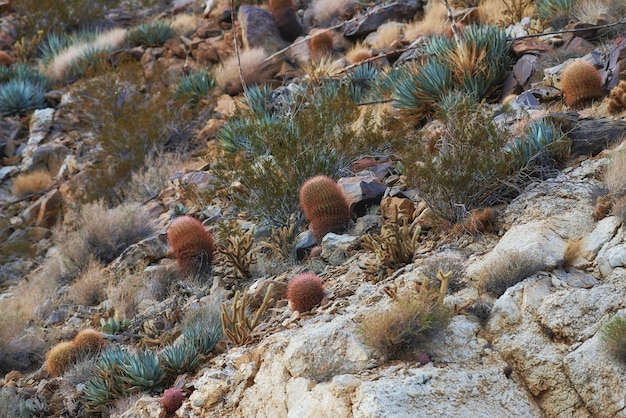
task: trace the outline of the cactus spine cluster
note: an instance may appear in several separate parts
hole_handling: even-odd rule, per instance
[[[299,312],[305,312],[310,310],[321,302],[324,297],[324,289],[321,279],[313,273],[303,273],[296,276],[288,283],[287,292],[287,297],[292,309]]]
[[[582,108],[595,99],[602,98],[604,94],[602,79],[598,69],[592,63],[582,60],[576,60],[565,67],[561,75],[561,83],[564,99],[567,106],[575,109]]]
[[[307,219],[309,220],[312,233],[317,242],[321,242],[322,238],[329,232],[343,232],[349,224],[350,220],[350,210],[348,202],[342,190],[333,180],[326,176],[320,175],[307,180],[300,188],[299,201]]]
[[[611,114],[616,114],[621,112],[626,109],[626,81],[621,80],[618,85],[611,90],[609,97],[609,101],[607,107],[608,112]]]
[[[309,40],[309,49],[310,57],[312,61],[318,61],[325,57],[332,55],[333,51],[333,38],[330,32],[324,31],[318,34],[314,34]]]
[[[168,228],[167,235],[168,241],[173,251],[178,266],[179,272],[183,275],[196,275],[210,272],[213,255],[215,249],[212,236],[200,221],[190,216],[181,216],[174,219]]]
[[[105,339],[101,332],[96,331],[96,329],[88,328],[81,331],[76,335],[72,341],[76,348],[84,352],[96,352],[100,350],[104,347],[105,343]]]
[[[77,347],[70,341],[62,341],[55,346],[46,354],[45,365],[46,370],[52,377],[57,377],[63,374],[67,369],[70,364],[74,362],[77,354]]]
[[[299,36],[304,35],[304,29],[298,18],[293,0],[269,0],[269,9],[283,38],[291,42],[292,42]]]

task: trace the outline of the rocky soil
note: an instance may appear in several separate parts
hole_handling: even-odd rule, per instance
[[[437,224],[417,192],[405,186],[393,159],[367,161],[370,167],[338,181],[353,207],[366,200],[370,206],[411,208],[411,221],[422,228],[421,244],[412,261],[375,282],[361,268],[369,255],[360,245],[363,234],[380,229],[379,213],[361,215],[347,235],[328,234],[311,253],[311,239],[304,223],[299,241],[305,256],[276,273],[270,267],[255,270],[254,277],[236,281],[219,257],[211,283],[201,289],[183,281],[165,300],[141,299],[128,332],[106,335],[108,343],[150,347],[147,333],[138,331],[147,321],[170,323],[150,337],[157,348],[166,334],[175,339],[176,319],[197,308],[232,298],[236,289],[248,289],[255,301],[272,283],[274,301],[247,344],[239,347],[224,339],[215,354],[203,357],[197,372],[184,375],[178,382],[187,398],[173,416],[184,417],[545,417],[626,417],[626,367],[607,351],[600,330],[614,316],[626,314],[626,231],[621,214],[597,217],[597,197],[607,192],[604,172],[626,132],[626,111],[609,116],[606,98],[575,112],[562,104],[559,79],[563,64],[538,67],[538,61],[555,50],[586,59],[600,68],[607,96],[626,68],[626,38],[614,35],[599,42],[592,22],[574,22],[565,28],[582,30],[521,39],[513,44],[517,61],[501,93],[515,114],[503,123],[513,123],[522,114],[537,117],[551,113],[572,139],[571,155],[555,177],[531,183],[511,203],[493,208],[497,216],[493,231],[475,235],[451,233]],[[0,244],[11,251],[0,267],[0,301],[15,297],[14,291],[59,254],[56,229],[71,225],[75,200],[69,184],[89,167],[90,161],[83,158],[86,138],[73,136],[71,127],[57,123],[74,119],[61,104],[71,99],[73,84],[64,84],[50,94],[52,106],[22,117],[0,118]],[[202,188],[210,180],[212,159],[217,157],[216,133],[234,111],[237,88],[227,86],[203,102],[203,125],[194,132],[193,147],[171,171],[169,184],[144,203],[157,232],[125,249],[105,270],[115,272],[140,265],[149,273],[175,265],[165,234],[174,213],[183,211],[200,219],[217,235],[219,222],[235,218],[246,231],[255,225],[259,242],[267,230],[226,205],[215,203],[200,208],[185,192],[186,183]],[[360,324],[371,313],[389,308],[394,292],[419,288],[430,264],[440,260],[459,266],[458,285],[443,299],[456,312],[446,329],[415,351],[410,359],[388,360],[364,343]],[[158,47],[139,47],[124,52],[140,60],[146,80],[157,65],[179,73],[187,66],[218,65],[234,53],[229,4],[179,0],[165,6],[163,15],[194,14],[198,19],[195,29]],[[42,416],[72,417],[84,413],[79,398],[85,384],[74,384],[68,376],[49,377],[40,355],[25,370],[9,372],[0,382],[2,400],[20,397],[45,399],[47,407]],[[43,331],[47,347],[111,316],[111,302],[106,300],[96,306],[75,306],[65,300],[69,285],[60,285],[49,303],[54,309],[42,306],[20,338]],[[373,42],[382,23],[424,15],[421,1],[400,0],[383,6],[363,5],[348,10],[334,36],[347,46],[359,38]],[[292,45],[284,55],[295,60],[309,60],[308,43],[286,41],[264,7],[241,5],[236,18],[244,51],[261,46],[270,54]],[[303,314],[291,311],[284,294],[287,282],[302,271],[315,271],[322,279],[327,293],[321,306]],[[514,257],[533,261],[536,270],[495,299],[481,291],[481,277]],[[13,179],[40,162],[53,174],[54,184],[44,191],[18,199],[11,190]],[[159,393],[137,395],[108,413],[115,417],[165,417]],[[0,50],[10,51],[16,41],[11,35],[16,17],[8,2],[0,0]],[[308,31],[342,21],[316,22],[310,6],[302,3],[298,12]],[[521,38],[542,24],[528,18],[509,27],[509,33]],[[270,72],[274,81],[303,76],[284,62]],[[387,57],[397,59],[408,45],[399,43]],[[579,243],[574,257],[566,253],[574,243]]]

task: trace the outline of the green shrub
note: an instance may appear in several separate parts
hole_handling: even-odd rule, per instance
[[[411,115],[421,116],[433,111],[438,101],[454,89],[472,95],[478,100],[491,98],[497,91],[498,87],[502,83],[511,64],[510,52],[511,46],[504,31],[494,26],[468,26],[459,35],[460,44],[457,44],[454,38],[449,39],[443,36],[433,38],[424,47],[424,61],[411,63],[390,71],[381,83],[383,91],[390,91],[394,101],[393,105]]]
[[[233,200],[238,207],[259,219],[274,226],[287,226],[290,215],[298,209],[298,192],[301,185],[309,178],[322,174],[334,178],[347,172],[349,165],[356,159],[365,154],[375,154],[386,148],[385,135],[369,116],[360,119],[359,110],[344,88],[331,83],[319,88],[312,86],[301,95],[294,95],[281,102],[279,110],[269,110],[266,99],[261,99],[258,89],[249,88],[248,98],[254,91],[255,99],[250,101],[251,106],[240,106],[237,118],[228,122],[218,135],[222,148],[227,151],[226,160],[216,169],[216,173],[227,185],[237,180],[244,186],[233,191]]]
[[[120,0],[103,0],[96,2],[80,0],[20,0],[12,4],[19,18],[17,26],[18,32],[18,37],[30,35],[40,30],[46,33],[53,31],[61,33],[74,32],[84,27],[98,27],[107,23],[107,11],[115,8],[120,4]]]
[[[615,315],[602,329],[602,338],[607,348],[616,359],[622,362],[626,362],[626,315],[619,316]]]
[[[132,45],[137,46],[141,45],[151,47],[161,46],[168,40],[176,36],[176,34],[170,23],[164,20],[156,20],[154,21],[140,24],[129,32],[127,35],[127,39]]]
[[[545,160],[553,166],[552,153],[562,149],[561,135],[542,136],[546,125],[531,125],[530,132],[524,140],[513,147],[509,144],[511,135],[507,130],[499,127],[494,121],[494,114],[470,95],[460,92],[454,92],[442,98],[437,107],[436,117],[442,122],[434,132],[420,131],[416,134],[416,141],[406,143],[398,151],[403,157],[407,184],[417,189],[420,195],[435,214],[453,224],[460,223],[473,210],[507,202],[518,194],[522,187],[534,178],[544,178],[555,173],[554,169],[538,164],[542,160],[539,156],[546,156]]]
[[[134,172],[140,172],[154,156],[173,150],[184,152],[189,148],[197,125],[192,112],[173,99],[172,94],[164,85],[168,82],[160,71],[156,70],[151,88],[144,92],[141,87],[143,83],[142,71],[139,63],[126,63],[105,76],[87,80],[76,93],[76,100],[70,107],[86,124],[86,128],[94,134],[94,140],[100,147],[94,146],[93,158],[94,164],[86,170],[85,184],[75,184],[79,200],[86,202],[102,199],[113,205],[123,203],[129,194],[127,188]]]

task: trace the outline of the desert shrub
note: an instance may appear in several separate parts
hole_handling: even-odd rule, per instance
[[[626,195],[626,148],[620,147],[614,150],[611,154],[604,173],[604,180],[611,196],[615,198],[620,198]]]
[[[157,152],[148,156],[145,161],[143,166],[131,170],[130,179],[127,183],[117,184],[115,194],[119,196],[124,196],[126,202],[131,203],[143,203],[158,196],[161,191],[167,189],[171,184],[170,179],[173,173],[177,171],[182,165],[182,155],[173,152],[161,153]]]
[[[141,23],[127,34],[127,39],[133,46],[137,46],[141,45],[149,47],[154,47],[163,45],[168,40],[174,37],[176,34],[170,23],[164,20],[156,20],[151,22]]]
[[[85,306],[96,306],[105,299],[108,276],[102,270],[103,266],[97,262],[91,261],[78,278],[71,285],[68,296],[75,304]]]
[[[435,37],[425,45],[424,60],[407,64],[389,71],[381,84],[383,91],[389,91],[394,100],[393,105],[408,115],[419,117],[434,110],[438,101],[455,89],[474,96],[476,100],[487,99],[494,96],[505,77],[511,63],[509,42],[504,31],[494,26],[468,26],[459,35],[460,42],[458,46],[453,37],[449,39],[443,36]]]
[[[128,246],[137,242],[153,233],[153,228],[149,216],[143,207],[137,204],[125,204],[110,209],[102,201],[83,205],[77,214],[76,222],[73,229],[68,228],[55,230],[55,242],[60,243],[60,252],[65,269],[65,273],[70,280],[74,278],[87,267],[92,259],[104,264],[108,264],[120,255]]]
[[[25,36],[36,32],[40,30],[46,33],[53,30],[60,32],[74,32],[84,27],[96,27],[105,25],[107,21],[107,11],[119,6],[120,0],[105,0],[97,2],[88,2],[80,0],[21,0],[12,4],[18,15],[18,36]]]
[[[541,270],[542,266],[538,261],[529,258],[526,254],[515,252],[501,255],[493,264],[486,267],[482,274],[481,281],[481,285],[487,293],[496,298],[501,296],[509,288]]]
[[[335,178],[347,171],[350,164],[361,155],[381,152],[385,147],[385,134],[367,117],[361,125],[354,124],[359,113],[356,103],[351,99],[344,88],[331,84],[318,88],[311,86],[304,92],[286,98],[277,110],[270,108],[268,98],[259,93],[261,89],[249,88],[247,105],[240,106],[237,118],[228,122],[217,136],[227,154],[224,161],[215,171],[227,185],[236,179],[244,186],[233,191],[233,199],[236,205],[263,221],[275,226],[287,225],[289,216],[298,209],[298,192],[302,184],[311,177],[322,174]],[[254,96],[261,99],[250,99]]]
[[[507,202],[518,194],[522,186],[534,178],[544,178],[556,172],[542,165],[533,166],[533,162],[540,161],[538,155],[543,156],[542,140],[524,141],[511,152],[510,134],[495,123],[493,114],[471,96],[460,92],[454,92],[444,98],[437,106],[437,118],[443,123],[432,133],[422,130],[417,133],[417,142],[404,144],[399,151],[403,156],[407,183],[417,189],[420,195],[436,215],[452,223],[460,223],[473,210]],[[548,150],[545,155],[551,155]]]
[[[76,93],[76,99],[70,107],[87,124],[86,128],[94,134],[94,140],[100,147],[94,146],[93,158],[94,164],[86,170],[85,184],[76,185],[76,192],[81,200],[87,202],[99,199],[103,199],[110,204],[118,204],[124,201],[126,197],[125,187],[134,172],[140,171],[153,156],[176,149],[179,153],[189,149],[196,122],[193,121],[193,114],[185,107],[174,101],[172,93],[163,83],[169,83],[159,71],[155,70],[154,81],[146,91],[140,89],[143,82],[141,67],[136,67],[137,63],[127,63],[115,69],[105,77],[100,77],[86,81]]]
[[[606,347],[615,358],[622,362],[626,362],[626,318],[624,315],[618,316],[616,315],[602,328],[601,335]]]
[[[111,306],[115,312],[116,318],[123,319],[129,319],[135,317],[140,301],[146,297],[149,293],[147,285],[149,279],[148,274],[145,270],[145,263],[140,263],[133,268],[120,269],[111,271],[111,275],[109,279],[109,285],[107,289],[107,299],[111,301]]]
[[[401,358],[413,352],[429,340],[432,336],[446,327],[452,315],[452,309],[443,303],[439,293],[428,290],[417,293],[407,293],[398,295],[393,301],[391,307],[383,311],[374,311],[361,320],[361,324],[363,336],[367,344],[388,359]]]

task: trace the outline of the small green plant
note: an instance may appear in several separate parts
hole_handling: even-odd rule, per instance
[[[207,306],[191,312],[185,319],[183,323],[182,330],[184,338],[192,343],[200,354],[205,355],[212,353],[215,349],[216,345],[222,340],[224,336],[219,311],[212,306]]]
[[[522,253],[513,252],[513,253],[504,254],[484,271],[481,280],[482,286],[490,295],[497,298],[504,294],[506,290],[530,276],[540,271],[542,267],[536,261],[529,259],[529,257]]]
[[[22,115],[32,110],[38,109],[46,107],[45,92],[43,88],[38,84],[22,80],[16,79],[0,85],[0,113],[5,116]]]
[[[252,339],[251,333],[258,324],[262,314],[275,302],[270,296],[274,285],[270,284],[267,289],[262,304],[251,319],[246,312],[248,308],[249,299],[248,292],[244,290],[243,294],[239,291],[236,292],[230,304],[230,311],[227,302],[222,302],[221,313],[221,318],[223,330],[225,334],[231,342],[238,346],[242,346],[253,340]]]
[[[540,18],[548,20],[557,29],[559,29],[567,24],[574,7],[578,2],[578,0],[538,0],[536,4],[536,11]]]
[[[392,306],[383,312],[375,311],[363,318],[361,322],[361,328],[365,342],[387,359],[393,359],[402,358],[413,352],[438,332],[444,330],[453,314],[453,310],[443,303],[443,298],[447,292],[447,277],[443,274],[438,275],[442,280],[440,291],[429,290],[428,281],[424,281],[418,293],[413,292],[401,293],[394,298]]]
[[[556,162],[561,161],[568,155],[571,143],[571,140],[562,132],[560,128],[547,118],[543,118],[530,121],[521,138],[516,139],[512,144],[512,152],[516,155],[519,160],[520,164],[532,165],[547,168],[555,166]]]
[[[151,47],[161,46],[168,40],[176,36],[176,34],[170,23],[164,20],[156,20],[154,21],[140,24],[129,32],[127,35],[127,39],[132,45],[137,46],[141,45]]]
[[[179,81],[176,88],[175,98],[187,100],[194,106],[215,87],[215,80],[209,70],[205,68],[183,76]]]
[[[166,347],[159,355],[159,361],[166,373],[173,377],[186,372],[193,372],[199,366],[200,354],[197,347],[192,340],[187,339],[183,339],[182,342]]]
[[[622,315],[620,316],[616,315],[607,323],[606,323],[602,329],[602,338],[606,347],[615,358],[620,361],[626,363],[626,316]]]
[[[166,376],[165,372],[159,362],[158,357],[153,351],[137,351],[136,353],[127,355],[123,367],[123,375],[122,380],[131,391],[148,391],[156,390],[160,388]]]
[[[24,399],[20,401],[19,409],[20,411],[20,417],[25,418],[45,417],[48,410],[48,405],[45,398],[39,397],[35,397],[28,399]]]
[[[131,321],[129,319],[119,320],[111,317],[106,320],[102,317],[100,320],[102,331],[106,334],[114,335],[125,331],[131,325]]]

